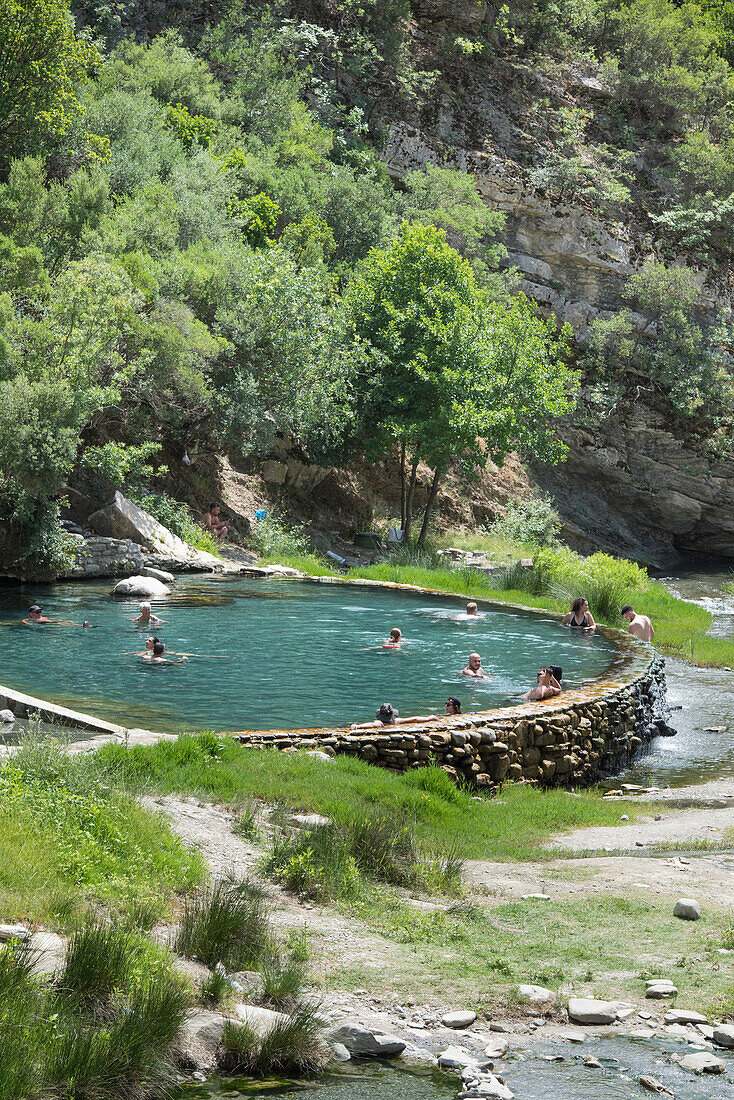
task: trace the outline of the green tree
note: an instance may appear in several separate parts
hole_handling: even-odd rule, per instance
[[[75,34],[73,20],[68,5],[64,0],[0,0],[0,156],[5,163],[12,158],[33,151],[50,136],[64,134],[68,117],[80,109],[75,89],[101,61],[100,53],[87,37]]]
[[[371,253],[349,289],[348,304],[356,335],[372,349],[372,370],[359,382],[357,410],[360,434],[374,454],[398,451],[401,474],[401,520],[409,538],[418,464],[423,459],[434,471],[418,542],[424,542],[442,478],[450,463],[458,458],[467,474],[484,465],[489,457],[499,460],[514,446],[548,461],[558,461],[564,449],[554,432],[552,421],[570,408],[569,390],[575,378],[560,358],[563,348],[550,324],[540,321],[523,295],[507,306],[494,301],[479,287],[470,264],[447,244],[444,230],[405,223],[391,246]]]

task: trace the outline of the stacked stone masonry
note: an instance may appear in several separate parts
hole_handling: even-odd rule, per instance
[[[183,560],[156,553],[129,539],[119,539],[97,535],[85,536],[69,533],[68,538],[74,541],[74,563],[64,576],[69,579],[117,577],[139,574],[142,568],[148,566],[176,573],[191,571],[195,572],[212,571],[212,566],[202,565],[197,559]]]
[[[585,787],[627,764],[659,731],[659,710],[665,687],[663,658],[656,655],[634,662],[623,682],[609,679],[551,700],[441,720],[425,725],[395,727],[357,733],[341,730],[315,730],[238,733],[239,742],[253,748],[271,748],[283,751],[320,749],[332,754],[347,754],[398,772],[435,763],[457,780],[463,778],[475,786],[495,786],[507,779],[531,781],[545,787]]]

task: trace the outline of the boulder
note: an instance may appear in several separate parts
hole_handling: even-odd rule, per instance
[[[331,1052],[336,1060],[343,1063],[347,1062],[351,1060],[351,1056],[347,1048],[341,1043],[334,1043],[330,1045]]]
[[[352,1056],[385,1057],[401,1054],[407,1045],[405,1041],[396,1036],[367,1028],[355,1022],[343,1024],[334,1030],[331,1034],[330,1039],[332,1043],[336,1042],[343,1044]]]
[[[99,535],[117,539],[128,539],[157,553],[181,560],[188,560],[192,555],[191,548],[152,516],[117,491],[109,502],[102,508],[90,515],[88,521],[91,528]]]
[[[262,1038],[266,1037],[275,1025],[287,1022],[289,1017],[284,1013],[261,1007],[247,1004],[236,1004],[234,1010],[239,1022],[245,1025]]]
[[[716,1027],[713,1034],[713,1040],[717,1045],[728,1048],[734,1048],[734,1025],[728,1024],[723,1024]]]
[[[176,1062],[185,1069],[210,1071],[216,1068],[217,1056],[219,1046],[227,1019],[222,1013],[217,1011],[197,1010],[186,1019],[176,1044]]]
[[[470,1100],[470,1098],[488,1098],[488,1100],[513,1100],[514,1095],[502,1079],[490,1072],[482,1072],[470,1066],[462,1070],[462,1090],[459,1094],[459,1100]]]
[[[30,929],[20,924],[0,924],[0,942],[6,943],[12,940],[16,940],[20,941],[29,939],[31,935]]]
[[[720,1074],[726,1071],[726,1063],[721,1059],[707,1052],[700,1052],[687,1055],[682,1058],[679,1063],[682,1068],[689,1069],[697,1073],[703,1073]]]
[[[499,1036],[490,1040],[488,1045],[484,1049],[484,1055],[491,1060],[504,1057],[508,1053],[509,1043],[507,1039]]]
[[[305,755],[327,762],[331,762],[333,758],[326,753],[320,750],[310,750],[305,753]]]
[[[544,987],[528,984],[523,984],[518,987],[518,999],[524,1003],[539,1004],[554,1002],[557,996],[550,990]]]
[[[477,1017],[475,1012],[469,1010],[465,1011],[459,1010],[444,1014],[441,1018],[441,1022],[445,1027],[453,1029],[464,1029],[469,1027],[476,1021]]]
[[[170,589],[162,582],[156,579],[140,575],[136,575],[119,581],[111,593],[116,596],[127,597],[162,597],[170,594]]]
[[[703,1015],[694,1011],[688,1010],[672,1009],[667,1011],[664,1017],[664,1023],[669,1024],[707,1024],[707,1018]]]
[[[411,1043],[408,1043],[403,1051],[400,1055],[400,1061],[409,1066],[434,1068],[438,1066],[438,1060],[435,1054],[428,1049]]]
[[[480,1066],[489,1064],[488,1060],[473,1053],[463,1047],[451,1045],[438,1055],[439,1066],[445,1069],[462,1070],[468,1067],[478,1070]]]
[[[175,576],[171,573],[165,570],[159,569],[149,566],[145,566],[140,570],[140,575],[157,580],[167,585],[175,583]]]
[[[617,1006],[609,1002],[588,998],[570,998],[568,1008],[569,1018],[576,1023],[586,1025],[607,1025],[615,1023],[617,1018]]]
[[[678,989],[670,981],[654,983],[648,985],[645,994],[646,998],[655,999],[661,999],[678,996]]]
[[[5,709],[0,710],[0,722],[5,723],[11,723],[15,722],[15,716],[13,712],[9,709],[5,708]]]
[[[700,904],[697,900],[689,898],[681,898],[676,902],[673,912],[673,916],[686,920],[698,920],[701,915],[701,908]]]

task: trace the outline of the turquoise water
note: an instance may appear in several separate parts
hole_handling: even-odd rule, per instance
[[[128,725],[167,729],[267,729],[330,726],[373,719],[377,705],[389,700],[403,716],[442,713],[448,694],[459,696],[465,712],[518,702],[520,693],[532,686],[539,666],[552,663],[564,667],[564,687],[575,687],[603,675],[618,651],[604,636],[583,637],[541,617],[494,611],[474,620],[461,619],[464,605],[454,600],[378,589],[317,585],[289,581],[209,577],[177,581],[171,597],[153,602],[153,611],[169,622],[149,630],[132,623],[139,601],[112,598],[110,581],[48,587],[43,591],[14,588],[0,590],[0,633],[3,656],[0,683]],[[134,654],[154,632],[170,651],[195,654],[183,664],[152,667]],[[41,602],[46,616],[91,623],[93,627],[23,625],[21,620],[33,599]],[[459,674],[472,650],[478,651],[492,679],[475,681]],[[380,647],[392,627],[399,627],[408,641],[399,651]]]

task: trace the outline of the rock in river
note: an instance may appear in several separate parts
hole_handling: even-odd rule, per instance
[[[466,1011],[458,1010],[444,1014],[441,1018],[441,1022],[445,1027],[455,1029],[464,1029],[469,1027],[475,1022],[477,1017],[475,1012],[468,1010]]]
[[[684,1056],[679,1063],[681,1067],[692,1070],[697,1073],[701,1073],[722,1074],[726,1069],[726,1063],[721,1059],[707,1052],[700,1052]]]
[[[713,1035],[713,1040],[717,1045],[729,1048],[734,1048],[734,1025],[728,1024],[722,1024],[715,1028]]]
[[[114,588],[112,594],[116,596],[131,597],[156,597],[170,595],[170,590],[166,584],[154,578],[137,575],[119,581]]]
[[[347,1023],[341,1025],[332,1032],[330,1037],[331,1041],[343,1044],[352,1056],[386,1057],[401,1054],[406,1046],[406,1042],[396,1036],[369,1029],[357,1023]]]
[[[617,1006],[609,1002],[588,998],[570,998],[568,1008],[568,1016],[574,1023],[589,1025],[606,1025],[615,1023],[617,1018]]]

